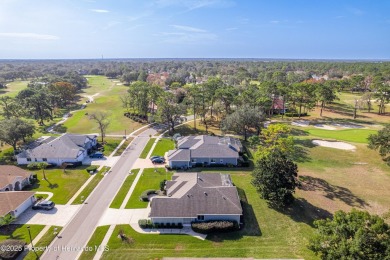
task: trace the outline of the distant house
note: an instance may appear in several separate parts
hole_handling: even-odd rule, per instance
[[[175,173],[170,181],[166,182],[167,197],[154,197],[151,202],[151,211],[149,216],[153,223],[176,223],[187,224],[198,221],[223,220],[235,221],[239,223],[243,213],[237,189],[232,183],[230,175],[226,174],[214,174],[192,173]]]
[[[283,114],[287,112],[287,110],[286,103],[285,105],[282,97],[275,97],[273,100],[272,106],[273,112],[279,114]]]
[[[23,189],[26,185],[29,185],[32,178],[32,173],[15,166],[9,165],[0,165],[0,192],[5,191],[19,191]]]
[[[17,155],[17,161],[19,165],[24,165],[28,164],[32,162],[45,162],[56,165],[60,165],[65,162],[72,163],[81,162],[87,157],[89,152],[96,146],[97,142],[97,135],[83,135],[69,134],[65,134],[57,138],[49,138],[30,147]]]
[[[35,201],[34,192],[26,191],[11,191],[7,192],[0,192],[0,217],[2,217],[8,214],[12,215],[16,218],[27,209],[35,203]]]
[[[186,168],[200,165],[204,166],[213,165],[237,165],[240,154],[244,151],[241,142],[237,139],[230,137],[224,137],[201,135],[199,136],[193,136],[179,137],[177,140],[177,149],[168,151],[167,155],[168,163],[171,168]]]

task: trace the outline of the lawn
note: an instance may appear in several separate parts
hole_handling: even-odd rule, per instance
[[[180,133],[182,137],[183,136],[194,135],[199,135],[210,134],[212,133],[216,135],[222,135],[222,132],[219,127],[219,121],[214,120],[208,124],[208,132],[206,132],[206,130],[205,125],[200,121],[202,120],[197,119],[196,122],[196,130],[194,127],[194,121],[186,123],[182,125],[175,127],[174,133]],[[164,136],[169,136],[169,135],[168,131]]]
[[[42,191],[51,192],[54,194],[51,200],[58,204],[66,204],[69,200],[80,188],[90,176],[88,172],[84,169],[87,168],[83,166],[75,169],[66,169],[65,173],[63,173],[63,170],[58,168],[48,169],[45,170],[46,176],[49,182],[43,179],[42,170],[37,170],[31,171],[36,173],[38,177],[38,182],[28,188],[28,190],[37,191]]]
[[[114,208],[119,209],[123,202],[133,182],[139,171],[139,169],[134,169],[130,171],[132,172],[132,174],[127,176],[127,177],[120,189],[116,195],[110,206],[110,208]]]
[[[29,81],[12,81],[14,82],[7,83],[7,88],[5,89],[1,89],[0,92],[0,96],[4,95],[12,97],[15,97],[18,93],[19,92],[24,89],[27,88]]]
[[[109,171],[110,167],[104,166],[96,175],[82,191],[72,204],[72,205],[79,204],[83,203],[88,197],[103,178],[105,173],[108,171]]]
[[[97,227],[92,236],[87,244],[86,248],[90,249],[91,248],[94,250],[88,250],[87,252],[85,249],[79,258],[79,260],[89,260],[93,259],[95,255],[97,250],[101,244],[102,240],[103,242],[104,237],[108,230],[110,226],[106,225],[108,226],[101,226]]]
[[[245,220],[245,226],[241,231],[227,234],[211,235],[204,241],[185,235],[160,235],[140,234],[136,232],[128,225],[117,225],[108,243],[110,250],[103,255],[104,259],[124,259],[131,254],[131,259],[160,259],[164,257],[242,257],[267,258],[294,258],[317,259],[307,248],[308,239],[314,234],[311,225],[313,219],[310,214],[317,212],[307,205],[307,209],[301,208],[299,202],[293,212],[284,214],[269,208],[264,200],[260,199],[255,189],[250,183],[250,172],[231,172],[234,183],[239,187],[239,192],[246,195],[243,205]],[[117,236],[121,228],[128,237],[134,239],[133,243],[127,244],[122,242]]]
[[[173,150],[175,147],[175,142],[171,139],[167,138],[163,138],[159,140],[152,153],[150,153],[154,156],[155,155],[164,156],[166,152],[170,151],[168,150]]]
[[[98,133],[99,131],[97,124],[92,120],[89,119],[89,115],[96,112],[108,112],[110,124],[107,130],[107,134],[119,134],[124,135],[125,133],[129,133],[142,126],[142,124],[133,121],[123,115],[124,111],[120,97],[126,94],[127,90],[127,87],[122,85],[118,85],[114,82],[102,76],[87,76],[89,88],[83,89],[84,93],[80,95],[91,95],[99,93],[94,99],[94,103],[88,103],[86,108],[80,111],[75,112],[72,117],[67,120],[64,124],[68,132],[75,133]]]
[[[59,232],[61,231],[62,227],[55,226],[51,226],[49,229],[38,242],[37,244],[33,244],[35,245],[33,246],[37,248],[36,252],[31,251],[25,256],[24,260],[32,260],[39,259],[39,255],[40,257],[44,252],[44,250],[43,249],[50,245],[50,244],[54,239]],[[38,254],[38,259],[37,257]]]
[[[310,135],[323,138],[327,138],[332,139],[344,141],[360,143],[367,143],[367,139],[370,134],[376,134],[377,132],[376,130],[362,129],[355,129],[335,130],[313,129],[310,129],[306,130]]]
[[[28,231],[27,226],[30,226],[30,230],[32,238],[33,239],[41,232],[44,227],[44,225],[31,225],[23,224],[25,225],[16,224],[12,224],[7,227],[0,227],[0,241],[3,241],[8,239],[12,239],[23,240],[27,242],[25,243],[30,243],[30,240]]]
[[[125,208],[127,209],[132,208],[147,208],[148,202],[141,201],[139,198],[143,191],[150,189],[158,190],[160,187],[160,182],[164,180],[170,180],[173,172],[166,172],[165,168],[146,168],[143,172],[130,198]]]
[[[104,138],[105,143],[104,146],[104,154],[105,156],[109,156],[118,146],[123,139],[121,138],[105,137],[107,138]]]
[[[146,145],[142,152],[140,156],[140,158],[144,159],[146,158],[148,154],[156,139],[155,138],[151,138]]]

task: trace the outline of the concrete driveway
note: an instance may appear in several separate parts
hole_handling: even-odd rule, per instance
[[[144,168],[164,168],[165,166],[165,164],[153,164],[150,159],[144,159],[138,158],[134,164],[133,167],[133,169]]]
[[[109,225],[114,225],[135,223],[138,224],[138,220],[148,218],[148,215],[150,211],[150,208],[138,209],[116,209],[108,208],[100,220],[98,224],[98,226]]]
[[[80,209],[81,205],[56,205],[54,209],[46,211],[47,210],[33,210],[30,208],[20,215],[14,223],[17,224],[33,224],[46,225],[65,226],[69,222],[79,209]]]

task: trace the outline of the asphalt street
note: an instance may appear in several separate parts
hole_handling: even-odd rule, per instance
[[[149,139],[149,135],[153,135],[157,132],[153,129],[148,129],[135,138],[129,148],[123,154],[116,164],[112,167],[110,172],[103,179],[95,189],[86,202],[80,209],[73,218],[63,229],[59,235],[51,244],[40,259],[48,260],[59,259],[69,260],[76,259],[82,249],[87,243],[90,237],[94,231],[100,219],[108,208],[115,195],[120,188],[129,171],[143,150]]]

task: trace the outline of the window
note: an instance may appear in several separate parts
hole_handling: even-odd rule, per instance
[[[27,161],[30,162],[31,162],[31,158],[27,158]]]
[[[47,161],[47,158],[45,158],[41,159],[45,162]]]
[[[35,162],[37,162],[37,158],[35,158]]]
[[[216,163],[216,159],[211,159],[211,163]]]
[[[192,163],[196,163],[196,159],[192,159],[191,161]]]
[[[204,220],[204,215],[198,215],[197,218],[197,220]]]
[[[223,159],[220,159],[220,162],[221,164],[224,163]]]

